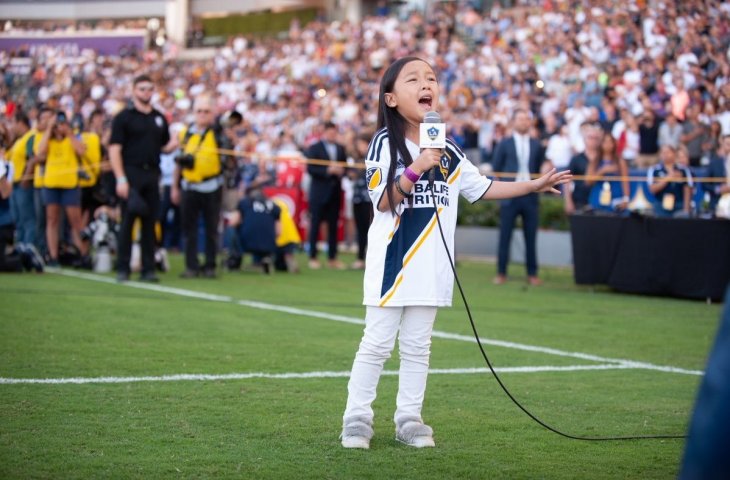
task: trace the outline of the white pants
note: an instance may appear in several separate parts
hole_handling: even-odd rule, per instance
[[[400,362],[399,383],[394,420],[408,416],[420,417],[425,392],[430,356],[431,335],[438,307],[422,306],[396,307],[377,307],[367,306],[366,311],[366,324],[363,337],[354,361],[348,387],[348,400],[343,418],[358,416],[366,417],[372,421],[374,414],[372,408],[372,404],[376,397],[376,389],[385,361],[389,358],[394,347],[396,335],[400,327],[399,342]]]

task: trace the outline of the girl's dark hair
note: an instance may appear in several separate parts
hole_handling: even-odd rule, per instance
[[[386,70],[381,80],[379,98],[377,128],[379,130],[385,127],[388,133],[390,156],[390,164],[386,184],[386,193],[391,212],[395,213],[396,206],[392,196],[392,189],[395,179],[395,172],[397,168],[398,152],[402,158],[406,167],[414,162],[406,145],[405,133],[406,119],[393,107],[389,107],[385,101],[385,94],[393,91],[395,82],[399,74],[405,65],[413,61],[421,61],[427,63],[421,58],[414,56],[407,56],[399,59],[392,63]]]

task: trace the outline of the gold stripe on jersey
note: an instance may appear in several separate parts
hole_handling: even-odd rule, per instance
[[[458,167],[448,180],[447,183],[449,184],[453,184],[453,183],[460,175],[461,171],[461,167]]]
[[[392,240],[392,239],[397,231],[400,224],[400,217],[399,215],[396,219],[396,222],[392,231],[389,235],[388,238],[389,241]]]

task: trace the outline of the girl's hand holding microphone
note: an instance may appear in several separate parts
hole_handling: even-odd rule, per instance
[[[441,149],[427,148],[429,149],[423,149],[420,154],[413,162],[410,168],[420,175],[422,175],[426,173],[434,167],[438,166],[440,164],[440,160],[443,153]]]

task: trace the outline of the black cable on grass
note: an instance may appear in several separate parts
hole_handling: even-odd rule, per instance
[[[449,262],[452,271],[467,313],[471,328],[480,351],[489,369],[503,391],[518,408],[534,421],[546,429],[554,433],[569,439],[587,441],[609,441],[632,440],[657,439],[686,439],[686,435],[671,434],[653,435],[638,435],[616,436],[595,437],[569,434],[547,424],[531,412],[516,399],[503,382],[493,367],[491,362],[482,344],[477,330],[464,292],[459,279],[452,256],[448,248],[441,224],[433,188],[431,188],[430,193],[439,229],[440,234]]]

